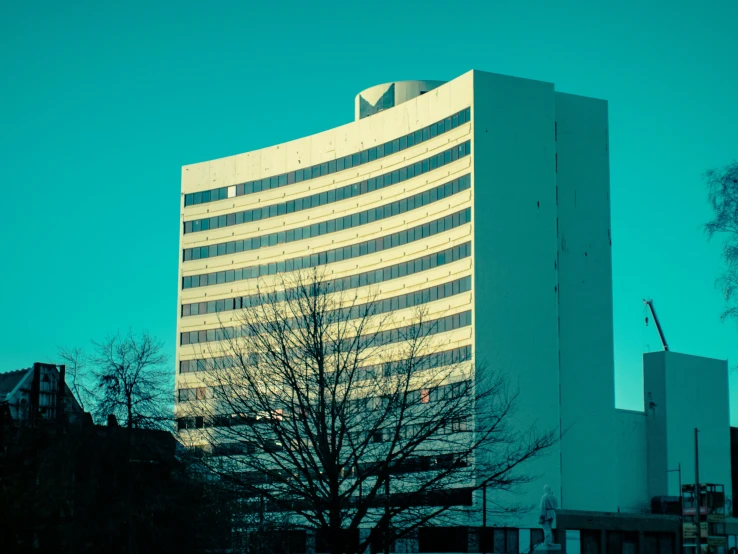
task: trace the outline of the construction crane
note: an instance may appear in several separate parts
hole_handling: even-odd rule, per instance
[[[650,299],[647,300],[645,298],[643,301],[645,305],[649,308],[652,315],[662,343],[664,351],[670,351],[668,346],[661,326],[653,305],[653,301]],[[648,319],[646,316],[646,325],[648,325]]]

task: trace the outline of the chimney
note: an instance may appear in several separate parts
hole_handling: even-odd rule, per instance
[[[39,406],[40,398],[40,382],[41,364],[35,361],[33,368],[33,375],[30,394],[29,405],[29,420],[32,422],[36,422],[40,416]]]
[[[58,387],[56,401],[56,415],[57,421],[63,421],[64,417],[65,399],[65,393],[66,389],[65,384],[65,365],[59,365],[59,370]]]
[[[117,428],[118,426],[118,422],[116,416],[113,414],[108,414],[107,419],[107,426],[110,428]]]

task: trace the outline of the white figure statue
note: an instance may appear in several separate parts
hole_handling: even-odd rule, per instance
[[[540,514],[539,523],[542,525],[544,533],[544,542],[546,546],[553,545],[553,535],[551,530],[555,517],[555,511],[558,507],[557,501],[549,485],[544,485],[544,492],[540,502]]]

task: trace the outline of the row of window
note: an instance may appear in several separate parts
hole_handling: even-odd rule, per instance
[[[413,324],[360,337],[359,342],[359,347],[364,348],[368,346],[380,346],[406,340],[408,337],[422,335],[431,335],[448,331],[471,325],[471,310],[444,317],[423,322],[420,328],[418,324]],[[246,335],[245,329],[241,327],[227,327],[206,331],[195,331],[181,333],[180,344],[184,345],[225,340],[227,338],[238,338]],[[346,345],[340,345],[343,350],[355,348],[354,339],[346,339]]]
[[[469,257],[471,253],[471,243],[467,242],[443,251],[383,268],[324,282],[326,293],[338,292],[368,286],[417,273]],[[275,301],[280,303],[295,293],[294,289],[284,291],[279,291],[273,295],[258,294],[182,305],[181,310],[182,317],[236,310],[258,306],[265,302]]]
[[[416,365],[412,370],[419,371],[466,361],[471,359],[471,346],[467,345],[449,350],[421,356],[412,360]],[[234,367],[234,361],[232,357],[224,356],[205,359],[180,360],[180,373],[202,372],[211,368],[218,369],[226,369]],[[382,364],[367,366],[358,369],[360,378],[367,379],[381,371],[385,377],[397,374],[405,369],[410,360],[401,360],[386,362]],[[202,399],[206,396],[199,397],[197,394],[205,395],[205,392],[195,393],[195,398],[189,398],[190,393],[183,393],[189,397],[184,400]],[[196,389],[179,389],[183,390],[198,390]]]
[[[177,424],[178,430],[193,429],[198,429],[216,427],[233,427],[241,425],[253,425],[261,421],[257,418],[240,414],[223,414],[211,416],[190,416],[177,418]],[[202,394],[210,397],[211,393],[203,392]],[[191,393],[180,393],[188,397]],[[261,422],[266,421],[262,418]],[[199,390],[197,389],[188,389],[191,390]]]
[[[422,456],[410,457],[401,462],[395,463],[390,469],[390,473],[395,475],[409,473],[430,471],[448,469],[455,467],[466,467],[469,465],[466,456],[454,453],[446,453],[433,456]],[[358,472],[369,475],[372,474],[376,465],[371,462],[359,464]]]
[[[460,363],[471,359],[471,346],[467,345],[461,347],[417,357],[411,360],[402,360],[385,362],[381,364],[360,368],[359,373],[359,380],[374,378],[380,374],[384,377],[403,374],[409,370],[414,371],[424,371],[428,369]],[[408,368],[409,363],[413,364],[413,368]]]
[[[458,418],[450,422],[446,425],[440,427],[434,435],[441,436],[450,435],[458,433],[471,431],[471,427],[467,419]],[[371,433],[371,443],[377,443],[388,442],[393,440],[394,429],[388,430],[378,430]],[[418,433],[418,428],[427,426],[420,424],[402,426],[400,430],[400,438],[406,440],[415,438]]]
[[[212,398],[212,389],[205,387],[196,387],[194,388],[182,388],[178,389],[178,402],[182,402],[204,400]]]
[[[397,170],[369,179],[332,190],[293,200],[260,208],[251,209],[231,214],[216,216],[184,222],[184,234],[216,229],[265,219],[301,211],[340,201],[379,190],[423,174],[470,154],[470,142],[468,141],[438,154]]]
[[[329,263],[338,262],[370,254],[420,240],[443,232],[465,224],[471,222],[471,209],[467,208],[451,215],[415,227],[378,238],[351,245],[300,257],[243,268],[183,277],[182,288],[186,289],[232,282],[315,267]]]
[[[409,392],[407,398],[403,398],[402,401],[406,406],[433,404],[443,401],[457,399],[468,394],[470,388],[470,384],[467,380],[430,388],[417,389]],[[377,397],[369,397],[359,398],[352,401],[357,403],[360,408],[361,413],[377,411],[386,411],[392,404],[394,399],[390,396],[381,396]]]
[[[357,369],[355,379],[359,381],[379,377],[388,377],[404,373],[409,370],[413,372],[457,364],[471,359],[471,346],[467,345],[414,358],[384,362],[379,364],[364,366]],[[234,367],[232,358],[221,357],[217,358],[184,361],[180,362],[180,372],[189,372],[182,370],[185,364],[189,369],[191,365],[195,367],[194,371],[206,371],[209,367],[220,368]],[[209,387],[202,387],[178,388],[178,402],[187,402],[213,399],[213,391]],[[410,363],[413,367],[409,368]]]
[[[467,432],[472,430],[472,426],[467,417],[454,418],[447,422],[443,425],[439,426],[435,434],[441,436],[450,435],[462,432]],[[428,429],[428,422],[424,423],[412,424],[404,425],[400,430],[400,439],[407,440],[415,438],[422,433],[427,435]]]
[[[305,181],[368,163],[421,143],[470,121],[470,107],[453,115],[414,132],[375,147],[363,150],[357,153],[302,169],[262,179],[185,195],[185,206],[195,205],[263,191]]]
[[[183,261],[197,260],[243,252],[316,237],[348,229],[381,220],[417,209],[439,201],[470,188],[471,184],[471,177],[467,175],[421,193],[371,209],[286,231],[282,231],[255,237],[194,248],[187,248],[183,250]]]
[[[453,281],[422,290],[385,299],[369,304],[356,305],[349,308],[338,309],[344,312],[340,317],[344,319],[354,319],[367,315],[375,315],[412,307],[457,295],[471,290],[471,277],[467,276]],[[182,340],[181,344],[194,344],[224,340],[233,336],[239,337],[246,336],[246,328],[241,328],[240,332],[231,331],[237,327],[224,327],[215,329],[185,332],[181,333]],[[285,323],[289,327],[295,327],[303,322],[290,320]],[[184,342],[186,337],[188,342]]]
[[[445,298],[471,290],[471,277],[467,276],[450,282],[421,290],[373,302],[371,307],[367,304],[354,305],[350,308],[345,308],[342,318],[354,319],[366,313],[371,315],[385,313],[411,307]],[[225,311],[226,300],[205,302],[217,311]],[[232,310],[236,299],[227,299],[229,309]],[[199,310],[200,304],[197,304]]]

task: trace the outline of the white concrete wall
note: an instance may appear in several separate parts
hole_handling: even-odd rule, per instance
[[[474,270],[475,309],[474,314],[475,343],[478,363],[487,364],[490,371],[506,373],[520,393],[518,409],[513,416],[519,429],[524,430],[532,426],[559,431],[558,355],[556,279],[556,234],[554,119],[554,92],[552,84],[474,71],[473,134],[474,176],[473,180]],[[503,495],[503,501],[534,505],[538,503],[544,484],[550,484],[557,496],[561,497],[559,448],[557,444],[547,455],[528,464],[520,471],[539,476],[516,495]],[[514,525],[537,526],[537,514],[531,513]],[[498,498],[489,495],[490,506]]]
[[[667,411],[665,377],[665,356],[650,356],[647,363],[647,355],[644,355],[643,373],[644,383],[644,406],[646,415],[647,439],[647,499],[660,495],[668,495],[667,474],[668,463],[667,454],[667,435],[666,431],[667,419]]]
[[[694,429],[699,428],[700,482],[725,485],[726,497],[731,495],[729,412],[727,361],[669,352],[657,352],[644,355],[644,390],[646,397],[646,415],[653,423],[649,428],[649,497],[661,495],[678,496],[678,478],[676,473],[671,473],[668,478],[663,477],[667,469],[675,469],[681,464],[683,483],[694,483]],[[664,456],[653,457],[655,449],[651,445],[664,451]]]
[[[615,416],[616,422],[616,432],[613,444],[615,452],[616,473],[617,478],[614,484],[617,491],[617,509],[624,512],[637,512],[650,511],[650,502],[648,497],[646,433],[646,417],[644,412],[625,410],[616,410]]]
[[[616,508],[614,480],[606,477],[614,475],[615,450],[612,439],[615,431],[612,296],[612,265],[611,260],[608,131],[608,110],[606,101],[556,92],[556,177],[558,220],[557,230],[558,260],[558,288],[560,327],[560,391],[562,438],[562,505],[568,508],[611,511]]]

